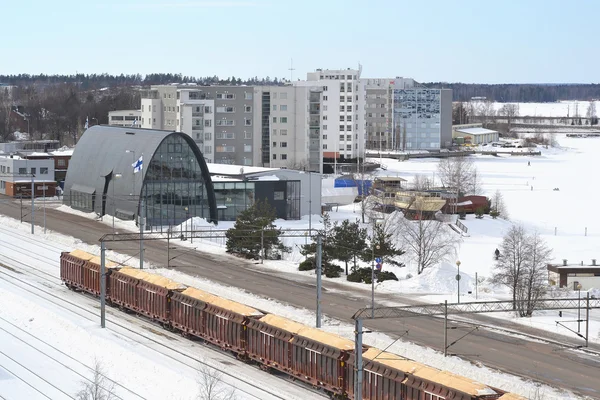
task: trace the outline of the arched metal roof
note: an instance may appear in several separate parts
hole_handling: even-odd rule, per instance
[[[181,137],[190,147],[198,160],[207,193],[211,220],[217,223],[217,215],[216,202],[212,181],[205,160],[195,142],[187,135],[181,132],[100,125],[96,125],[86,130],[76,146],[68,167],[64,188],[64,201],[67,205],[71,189],[86,193],[96,193],[97,200],[94,205],[94,211],[102,216],[102,208],[101,195],[105,192],[106,176],[118,173],[123,175],[120,179],[109,179],[106,192],[109,197],[113,191],[118,194],[115,209],[124,211],[133,216],[138,215],[139,198],[150,161],[160,145],[168,136],[175,135]],[[140,173],[134,174],[133,162],[138,160],[143,154],[143,167]],[[135,181],[134,201],[129,201],[123,196],[131,193]],[[126,150],[130,151],[129,155]]]

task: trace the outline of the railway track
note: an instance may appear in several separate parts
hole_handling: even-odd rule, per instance
[[[224,369],[210,365],[199,358],[192,356],[187,352],[168,345],[136,330],[128,327],[113,318],[106,318],[107,322],[120,329],[107,327],[107,329],[121,336],[131,338],[131,334],[137,339],[141,338],[145,340],[136,340],[137,343],[168,358],[196,371],[200,364],[212,369],[223,375],[240,382],[254,389],[257,389],[269,397],[259,397],[237,386],[235,390],[257,399],[290,399],[288,395],[280,394],[266,388],[243,379],[236,375],[230,373]],[[16,276],[19,272],[15,267],[13,271],[0,268],[0,279],[5,281],[25,291],[56,305],[92,322],[97,322],[98,313],[66,299]],[[158,330],[157,326],[138,317],[134,317],[133,320],[128,320],[145,330],[182,343],[181,337],[166,331]],[[325,397],[322,393],[311,390],[304,385],[289,381],[289,383],[301,389],[312,393],[316,396]],[[79,295],[85,298],[88,305],[98,307],[96,299],[86,295]],[[69,293],[68,289],[57,282],[50,282],[54,285],[62,287],[64,293]],[[220,356],[225,356],[226,354],[206,346],[205,349],[211,350]],[[107,314],[115,316],[113,309],[107,309]],[[168,351],[159,351],[155,346]],[[222,381],[226,385],[231,386],[229,382]],[[37,268],[29,266],[36,271]],[[144,341],[149,341],[150,345]],[[284,379],[274,376],[279,379]]]

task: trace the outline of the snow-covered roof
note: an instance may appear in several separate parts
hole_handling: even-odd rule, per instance
[[[279,177],[278,177],[274,175],[265,175],[261,176],[258,176],[252,179],[253,180],[266,181],[278,181],[280,180]]]
[[[261,172],[274,171],[279,169],[275,168],[255,167],[235,165],[223,164],[207,163],[208,168],[210,175],[239,175],[256,173]]]
[[[43,156],[47,157],[51,155],[50,154],[45,152],[31,152],[33,153],[29,153],[28,156],[38,157]]]
[[[74,148],[61,148],[61,149],[54,151],[53,151],[50,153],[54,156],[72,156],[74,151]]]
[[[240,179],[229,177],[214,175],[216,176],[211,176],[212,183],[213,182],[242,182],[242,180]]]
[[[456,129],[457,132],[459,132],[474,135],[479,135],[497,133],[497,131],[491,130],[484,128],[478,127],[476,128],[470,128]]]

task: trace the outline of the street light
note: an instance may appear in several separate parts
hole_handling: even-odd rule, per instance
[[[374,274],[375,267],[374,269],[375,263],[375,249],[380,250],[380,244],[374,245],[374,242],[372,245],[372,273],[371,278],[372,282],[371,283],[372,288],[372,293],[371,295],[372,299],[371,316],[372,320],[374,317],[374,290],[375,272]]]
[[[132,167],[135,163],[136,159],[135,153],[135,150],[125,150],[126,153],[131,153],[132,155]],[[135,175],[136,174],[132,173],[132,191],[131,195],[133,196],[135,192]]]
[[[188,234],[188,223],[189,215],[188,210],[190,209],[186,206],[184,209],[186,213],[185,215],[186,219],[185,224],[185,229],[186,235],[185,234],[186,238]]]
[[[458,272],[456,276],[457,284],[457,291],[458,303],[460,303],[460,281],[461,277],[460,272],[460,267],[461,263],[458,259],[456,262],[456,263],[458,270]]]
[[[578,331],[576,332],[580,333],[580,320],[581,322],[580,313],[581,309],[580,304],[580,293],[582,286],[581,284],[577,282],[575,287],[578,291],[578,321],[577,319],[578,327]]]
[[[115,188],[115,182],[112,182],[112,202],[113,206],[112,215],[112,224],[113,236],[115,233],[115,219],[116,209]],[[112,179],[116,180],[122,177],[122,173],[114,173]]]

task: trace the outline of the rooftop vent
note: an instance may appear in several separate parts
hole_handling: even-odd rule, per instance
[[[596,266],[596,259],[592,259],[592,266]]]
[[[563,259],[563,266],[567,266],[567,259]]]

